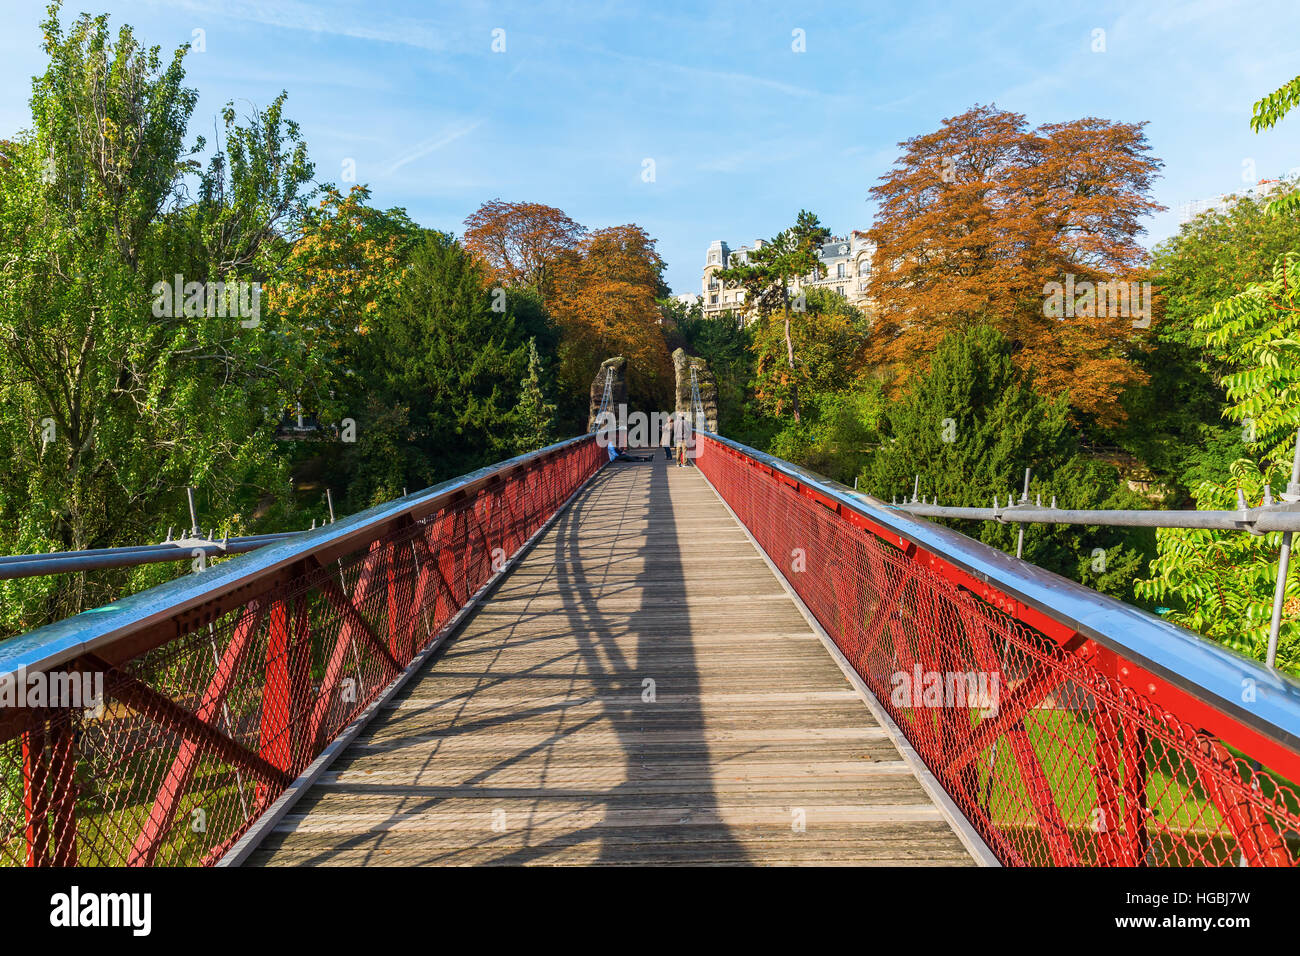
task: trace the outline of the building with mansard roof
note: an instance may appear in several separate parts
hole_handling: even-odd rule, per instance
[[[868,240],[865,232],[856,229],[847,237],[832,237],[822,244],[817,253],[821,266],[819,278],[811,275],[796,278],[791,284],[791,294],[795,295],[807,288],[823,288],[840,295],[859,308],[868,306],[868,285],[875,245]],[[746,312],[745,290],[737,284],[727,284],[717,275],[721,270],[747,263],[753,254],[767,244],[765,240],[757,239],[752,246],[745,244],[733,250],[724,240],[715,240],[708,246],[702,280],[701,303],[704,314],[715,314],[727,311]]]

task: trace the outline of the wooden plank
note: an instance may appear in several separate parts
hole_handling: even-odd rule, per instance
[[[250,862],[265,865],[622,865],[862,864],[969,865],[969,855],[748,539],[694,468],[679,469],[658,458],[653,463],[613,464],[592,482],[428,667],[391,701],[277,827]]]
[[[691,805],[626,809],[605,807],[588,809],[576,806],[566,807],[563,800],[549,800],[540,809],[534,801],[509,801],[475,800],[483,809],[422,809],[411,812],[333,813],[318,811],[306,814],[289,813],[274,831],[282,833],[327,833],[346,834],[394,831],[425,832],[477,830],[490,833],[497,827],[510,829],[512,812],[521,816],[518,825],[533,831],[635,827],[742,826],[790,827],[794,813],[802,810],[809,825],[918,822],[943,820],[940,811],[932,803],[860,806],[707,806]]]

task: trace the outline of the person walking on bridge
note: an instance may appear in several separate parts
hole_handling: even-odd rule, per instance
[[[672,460],[673,430],[673,420],[672,416],[666,414],[663,419],[663,424],[661,430],[661,445],[663,449],[665,460]]]
[[[688,463],[688,444],[690,440],[691,425],[686,414],[678,411],[675,418],[674,427],[674,440],[677,451],[677,467],[686,467]]]

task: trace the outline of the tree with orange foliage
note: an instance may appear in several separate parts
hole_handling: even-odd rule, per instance
[[[300,237],[292,244],[283,266],[267,286],[269,305],[282,317],[294,323],[306,343],[332,357],[324,367],[339,375],[354,348],[354,336],[364,335],[385,303],[395,294],[408,251],[421,232],[400,208],[383,211],[368,206],[369,188],[356,184],[344,195],[332,187],[326,190],[320,204],[305,215]],[[300,397],[304,405],[321,412],[338,380],[312,382],[316,393]]]
[[[483,260],[496,280],[506,284],[529,285],[548,299],[553,291],[552,277],[558,262],[573,258],[586,230],[557,208],[538,203],[514,203],[495,199],[484,204],[465,220],[464,246]]]
[[[655,300],[669,294],[662,277],[665,264],[656,250],[656,243],[642,228],[630,224],[595,230],[585,237],[574,255],[559,260],[554,271],[555,291],[550,308],[561,329],[559,372],[567,387],[584,391],[603,359],[620,354],[628,359],[630,394],[643,402],[664,402],[672,375],[669,353],[660,326],[661,313]]]
[[[1138,281],[1147,256],[1137,241],[1143,216],[1163,208],[1150,199],[1151,183],[1162,163],[1150,156],[1143,123],[1129,124],[1090,118],[1028,129],[1022,114],[979,105],[961,115],[944,120],[938,131],[903,142],[904,153],[871,192],[880,207],[869,236],[878,245],[869,289],[879,309],[871,356],[898,384],[925,367],[925,361],[946,333],[982,323],[995,327],[1013,344],[1018,365],[1034,368],[1039,386],[1052,395],[1068,389],[1075,409],[1109,425],[1124,417],[1117,400],[1124,388],[1143,379],[1128,355],[1135,330],[1133,315],[1118,309],[1084,309],[1059,317],[1044,307],[1050,285]]]

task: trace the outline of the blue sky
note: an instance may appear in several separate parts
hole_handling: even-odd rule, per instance
[[[1215,0],[1104,2],[879,2],[770,4],[752,0],[712,4],[541,2],[514,4],[354,0],[90,0],[65,6],[64,20],[85,8],[132,24],[143,39],[169,50],[203,29],[206,51],[187,57],[188,80],[201,94],[191,134],[209,133],[226,100],[266,105],[281,88],[289,90],[288,113],[301,122],[321,181],[341,182],[346,159],[382,206],[403,206],[421,224],[461,232],[465,216],[491,197],[554,204],[590,228],[636,221],[658,240],[674,292],[697,291],[706,247],[716,237],[735,245],[775,233],[808,207],[839,235],[871,223],[868,191],[898,155],[897,144],[980,102],[1025,113],[1031,125],[1089,116],[1148,122],[1153,153],[1167,164],[1154,195],[1170,209],[1149,221],[1148,245],[1176,231],[1179,203],[1239,189],[1245,179],[1274,178],[1300,166],[1300,116],[1260,136],[1247,126],[1252,102],[1300,72],[1300,3]],[[1,0],[6,27],[0,38],[0,136],[29,125],[30,76],[42,67],[39,28],[44,2]],[[505,52],[492,52],[493,30],[504,30]],[[1092,52],[1094,30],[1105,30],[1105,52]],[[804,30],[806,52],[792,50],[794,30]],[[646,159],[654,160],[654,182],[642,178]]]

